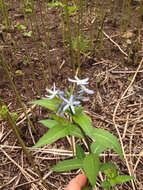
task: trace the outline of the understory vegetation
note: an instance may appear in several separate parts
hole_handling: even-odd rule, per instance
[[[137,0],[70,0],[36,0],[0,0],[0,189],[7,190],[7,189],[26,190],[32,189],[36,190],[43,189],[64,189],[71,179],[83,171],[87,174],[90,183],[93,189],[105,189],[134,190],[143,189],[143,138],[142,134],[143,126],[142,116],[143,112],[143,42],[143,0]],[[89,161],[94,167],[85,167]],[[96,170],[95,179],[93,176],[92,169]],[[73,165],[78,161],[78,168]],[[66,171],[62,169],[66,164]],[[98,163],[95,167],[94,162]],[[100,151],[96,150],[98,146]]]

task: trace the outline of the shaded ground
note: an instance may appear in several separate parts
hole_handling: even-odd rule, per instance
[[[138,35],[138,15],[135,10],[138,5],[135,1],[131,6],[132,9],[130,18],[130,23],[126,31],[130,31],[130,36],[120,36],[120,29],[122,14],[121,15],[122,2],[118,0],[114,23],[112,23],[112,12],[107,0],[105,2],[105,12],[103,40],[103,50],[99,53],[99,40],[94,33],[94,24],[97,17],[95,9],[89,4],[88,8],[89,20],[85,15],[84,32],[90,36],[89,28],[92,28],[93,38],[93,45],[97,50],[94,52],[89,50],[85,53],[82,53],[80,57],[81,69],[81,78],[90,77],[90,89],[94,90],[95,94],[90,97],[90,101],[84,105],[86,112],[93,118],[93,127],[107,129],[118,137],[120,133],[120,139],[123,144],[126,159],[123,163],[113,151],[102,154],[100,159],[116,161],[117,166],[121,174],[130,174],[135,176],[134,183],[127,183],[118,187],[118,189],[143,189],[143,176],[142,172],[143,168],[142,149],[143,141],[142,130],[143,122],[142,118],[143,112],[142,106],[143,102],[143,68],[140,62],[142,58],[142,35],[143,29],[141,20],[140,33]],[[30,26],[31,18],[34,23],[34,18],[24,16],[21,2],[15,0],[9,7],[8,10],[13,28],[9,31],[3,29],[0,38],[0,46],[3,50],[4,59],[9,66],[10,73],[23,102],[34,125],[39,134],[32,134],[30,128],[21,108],[11,87],[7,76],[2,68],[0,68],[0,97],[8,106],[11,113],[17,112],[19,116],[17,123],[22,132],[22,137],[27,147],[31,147],[44,133],[46,129],[36,121],[49,117],[47,110],[37,106],[30,107],[27,103],[31,100],[40,98],[40,95],[44,96],[46,84],[44,78],[43,69],[49,86],[55,82],[58,87],[62,88],[68,86],[67,77],[73,78],[70,55],[66,49],[64,49],[64,42],[62,36],[62,24],[59,9],[47,9],[43,6],[42,17],[40,14],[40,6],[36,2],[36,12],[39,31],[39,36],[34,26]],[[36,181],[37,177],[28,163],[11,129],[4,120],[0,119],[0,139],[1,143],[0,156],[0,187],[5,190],[10,189],[24,190],[35,189],[44,189],[40,183]],[[71,150],[68,137],[41,149],[32,151],[33,158],[36,164],[49,185],[50,189],[63,189],[72,177],[80,171],[60,174],[50,172],[49,168],[55,164],[60,160],[71,156]],[[34,38],[23,38],[23,32],[19,32],[16,26],[17,22],[28,26],[28,30],[34,31]],[[49,32],[47,22],[49,25],[50,40],[49,47],[44,44],[49,42],[45,40],[47,36],[45,31]],[[74,33],[74,15],[71,19],[71,26]],[[50,62],[51,78],[48,69],[48,62]],[[18,71],[23,73],[20,75],[15,73]],[[48,47],[50,53],[50,59],[48,56]],[[89,25],[90,21],[94,23]],[[126,56],[130,54],[130,57]]]

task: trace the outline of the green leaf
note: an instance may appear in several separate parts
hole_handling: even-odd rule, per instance
[[[71,125],[70,121],[63,117],[53,114],[49,114],[51,118],[58,122],[60,124],[64,125],[68,125],[70,123]]]
[[[108,181],[104,181],[101,183],[101,187],[106,188],[104,189],[109,190],[110,185],[111,186],[109,182]]]
[[[72,117],[75,122],[80,125],[80,126],[85,132],[89,137],[90,137],[94,136],[92,135],[93,133],[92,122],[89,116],[85,115],[87,114],[79,113],[81,114],[77,114]]]
[[[104,171],[107,170],[111,168],[116,168],[115,164],[111,162],[109,162],[101,164],[100,169],[100,171]]]
[[[98,173],[99,173],[99,168],[100,164],[99,159],[95,154],[92,153],[87,156],[85,158],[83,162],[83,169],[85,173],[88,178],[90,183],[91,183],[92,186],[95,186]]]
[[[7,120],[7,115],[9,111],[8,110],[7,106],[5,105],[3,105],[0,111],[0,114],[1,118]]]
[[[63,126],[58,124],[56,125],[50,129],[49,130],[46,134],[39,139],[39,141],[31,148],[38,148],[44,145],[52,143],[57,140],[63,137],[68,135],[68,130],[66,126]]]
[[[50,128],[51,128],[58,124],[57,121],[53,120],[41,120],[37,122],[42,123],[45,127]]]
[[[65,160],[59,163],[54,167],[50,170],[52,170],[57,172],[61,172],[65,171],[72,170],[80,168],[82,168],[83,164],[83,161],[79,159],[71,159],[69,160]]]
[[[71,124],[69,128],[69,135],[74,136],[80,138],[84,138],[84,137],[80,129],[75,125]]]
[[[77,159],[84,159],[86,156],[84,151],[80,145],[78,144],[76,144],[76,155]]]
[[[131,176],[125,175],[120,175],[118,176],[117,176],[113,179],[110,180],[110,183],[112,187],[116,185],[117,184],[121,184],[125,182],[127,182],[133,179],[135,177]]]
[[[100,171],[104,171],[105,175],[110,179],[112,179],[116,177],[117,175],[117,170],[115,165],[113,164],[115,163],[108,162],[103,164],[102,164],[100,168]]]
[[[36,104],[44,107],[49,109],[50,110],[54,111],[58,111],[58,108],[57,108],[59,104],[59,100],[56,98],[49,100],[46,99],[33,101],[29,102],[29,104]]]
[[[29,32],[25,32],[23,33],[24,37],[31,37],[32,35],[32,31],[27,31]]]
[[[103,145],[107,148],[110,148],[115,150],[119,155],[122,160],[123,156],[123,155],[121,147],[119,142],[116,137],[107,131],[102,129],[94,129],[93,134],[94,138],[95,138],[97,143]]]
[[[70,121],[65,118],[54,114],[50,114],[51,119],[52,118],[58,123],[62,125],[68,126],[67,127],[69,131],[69,135],[75,136],[79,138],[84,138],[83,134],[82,133],[78,127],[70,122]]]
[[[90,145],[92,153],[99,155],[100,154],[106,149],[106,145],[105,147],[103,144],[96,142],[94,142]]]
[[[112,168],[110,169],[104,170],[105,175],[110,179],[114,179],[117,175],[117,169],[116,168]]]
[[[25,8],[25,13],[32,13],[32,9],[30,8],[26,9]]]

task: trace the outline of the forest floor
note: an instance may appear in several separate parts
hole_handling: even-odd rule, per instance
[[[105,161],[112,161],[117,165],[120,174],[129,174],[134,176],[133,182],[126,183],[118,186],[118,189],[125,190],[133,189],[134,190],[143,190],[143,98],[143,68],[142,64],[143,46],[143,24],[141,20],[140,30],[138,30],[138,15],[136,11],[137,3],[131,4],[130,22],[126,32],[120,35],[122,1],[117,1],[116,13],[113,24],[111,18],[109,4],[106,0],[104,8],[107,12],[104,19],[103,38],[102,51],[98,52],[98,39],[93,40],[93,46],[95,46],[95,52],[89,50],[85,53],[81,53],[80,58],[80,68],[81,78],[88,77],[90,81],[89,88],[95,91],[95,94],[89,97],[89,102],[85,102],[83,106],[86,112],[92,119],[94,127],[105,129],[113,133],[120,141],[124,150],[125,159],[123,162],[114,151],[108,151],[101,155],[101,159]],[[34,28],[35,38],[29,37],[23,37],[23,33],[18,31],[16,26],[18,21],[25,26],[25,18],[23,13],[20,8],[20,1],[14,0],[8,11],[13,28],[9,30],[2,29],[3,24],[0,25],[1,29],[0,38],[0,48],[3,49],[3,55],[4,59],[9,66],[10,74],[30,118],[39,134],[33,134],[21,107],[9,82],[8,77],[2,67],[0,67],[0,97],[8,107],[10,112],[18,114],[17,125],[22,132],[22,137],[27,147],[32,147],[46,131],[45,127],[38,123],[38,120],[48,118],[48,111],[38,106],[32,106],[28,104],[29,101],[39,99],[41,95],[44,97],[46,93],[45,89],[47,84],[45,81],[41,63],[44,67],[44,72],[47,77],[48,85],[52,86],[54,82],[61,88],[68,87],[68,78],[73,78],[73,73],[69,54],[64,47],[62,32],[62,22],[57,9],[47,9],[46,16],[44,11],[40,16],[40,8],[38,3],[36,3],[36,12],[39,29],[39,36]],[[0,189],[5,190],[15,190],[44,189],[33,169],[27,161],[22,149],[14,135],[10,126],[0,117]],[[71,147],[68,138],[64,138],[56,142],[41,149],[33,149],[31,152],[33,159],[41,173],[51,189],[64,189],[66,184],[76,175],[81,171],[59,173],[51,172],[50,168],[55,165],[59,161],[72,156]],[[90,32],[89,28],[94,32],[94,18],[96,18],[96,14],[92,14],[93,18],[86,19],[84,27],[84,32],[90,37]],[[42,18],[47,18],[49,27],[50,37],[50,46],[49,44],[50,60],[47,56],[48,51],[45,47],[45,32],[47,25],[46,19],[43,22]],[[71,27],[74,27],[74,19],[71,18]],[[92,20],[91,28],[87,24]],[[48,60],[50,63],[50,75],[49,73]],[[99,177],[98,181],[99,185],[101,180]],[[97,185],[96,189],[102,189]],[[37,89],[41,89],[39,93]]]

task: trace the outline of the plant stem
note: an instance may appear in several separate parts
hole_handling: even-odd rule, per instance
[[[83,135],[88,147],[89,153],[91,153],[90,143],[88,137],[85,132],[79,124],[77,123],[72,119],[72,123],[74,124],[79,128]],[[74,115],[71,109],[70,107],[70,109],[72,116]]]
[[[73,123],[74,124],[79,128],[82,133],[87,144],[89,153],[91,153],[90,143],[88,137],[85,132],[79,124],[74,121],[72,121]]]
[[[13,88],[14,91],[18,101],[19,101],[20,104],[27,119],[30,125],[34,132],[36,132],[35,128],[29,117],[23,104],[19,94],[17,90],[13,81],[9,72],[7,63],[3,61],[2,55],[1,54],[0,58],[2,66],[5,71],[7,75],[12,88]]]
[[[66,0],[64,0],[64,5],[65,3],[64,9],[65,19],[68,31],[68,37],[69,47],[71,58],[71,63],[74,75],[75,75],[75,58],[73,49],[72,40],[72,35],[70,23],[70,20],[68,8],[68,1]]]
[[[42,177],[39,171],[36,167],[33,161],[32,157],[30,153],[27,149],[24,143],[24,142],[21,137],[18,130],[16,125],[11,116],[9,113],[8,111],[6,117],[7,117],[7,121],[10,125],[12,129],[20,144],[23,150],[26,155],[26,156],[28,159],[28,160],[33,168],[35,172],[39,177],[43,184],[46,189],[49,190],[49,188],[47,184],[43,178]],[[2,106],[3,104],[1,98],[0,101],[0,105]]]

